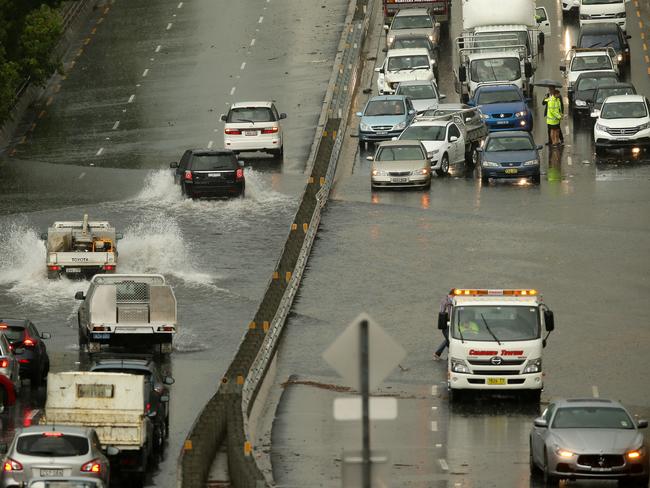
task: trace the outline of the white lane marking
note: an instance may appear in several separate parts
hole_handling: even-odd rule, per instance
[[[441,467],[444,471],[448,471],[449,467],[445,459],[443,458],[439,458],[438,461]]]
[[[437,448],[441,448],[442,446],[442,444],[435,444],[436,449]]]
[[[149,71],[149,69],[148,68],[144,70],[142,76],[142,77],[146,77]]]
[[[258,24],[261,24],[263,21],[264,17],[262,16],[260,16],[258,22]]]
[[[236,89],[237,88],[233,86],[230,91],[230,95],[233,95],[235,93]]]
[[[183,4],[183,2],[180,2],[177,7],[178,9],[182,8]]]
[[[246,66],[246,62],[242,62],[241,67],[240,65],[240,70],[244,70]]]
[[[567,156],[567,161],[568,165],[572,165],[572,160],[571,156]]]
[[[160,52],[161,48],[161,45],[158,45],[155,50],[156,53]]]
[[[83,172],[79,175],[78,179],[83,179],[85,177],[86,173],[84,172]]]
[[[431,388],[431,395],[433,396],[437,396],[438,392],[438,387],[435,385],[434,384]]]
[[[208,143],[207,147],[208,149],[212,148],[214,142],[211,139]]]
[[[119,126],[120,125],[120,121],[119,120],[115,122],[112,128],[112,130],[116,130]]]
[[[436,432],[438,429],[437,421],[431,421],[431,425],[430,428],[432,432]]]
[[[173,24],[171,22],[167,24],[166,30],[170,30]]]
[[[595,385],[593,385],[592,388],[592,396],[595,398],[599,398],[599,391],[597,386]]]
[[[104,149],[102,146],[98,151],[97,150],[96,156],[100,156],[103,153]]]
[[[250,45],[251,47],[255,45],[256,40],[254,37],[251,41]]]
[[[432,406],[431,409],[434,410],[434,411],[438,409],[438,407],[436,406]]]
[[[135,96],[133,93],[129,98],[127,103],[132,103],[134,101],[135,97]]]

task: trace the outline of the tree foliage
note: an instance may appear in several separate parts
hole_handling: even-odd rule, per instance
[[[35,84],[42,85],[58,67],[60,61],[53,59],[52,52],[63,31],[61,14],[47,5],[42,5],[39,9],[35,10],[26,16],[23,30],[20,37],[19,50],[21,54],[20,65],[22,69],[22,74],[29,78]]]

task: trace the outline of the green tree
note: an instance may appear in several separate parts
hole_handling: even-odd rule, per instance
[[[42,5],[37,9],[26,15],[23,29],[19,39],[20,63],[23,76],[30,77],[32,84],[43,85],[55,70],[59,67],[60,61],[54,58],[52,53],[63,32],[63,25],[62,18],[59,12],[46,5]]]

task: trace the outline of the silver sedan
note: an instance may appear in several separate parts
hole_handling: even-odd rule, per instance
[[[638,430],[647,428],[648,422],[644,420],[634,421],[631,416],[620,403],[608,400],[594,398],[592,399],[573,399],[561,400],[551,403],[539,418],[535,419],[530,435],[530,468],[532,477],[543,478],[546,486],[557,486],[560,479],[598,479],[617,480],[628,485],[648,487],[649,478],[648,453],[644,443],[644,435]]]

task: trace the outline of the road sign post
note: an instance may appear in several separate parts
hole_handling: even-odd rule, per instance
[[[370,462],[370,440],[369,417],[369,355],[368,332],[368,320],[361,320],[359,324],[360,342],[360,376],[362,408],[362,488],[370,488],[371,465]]]

